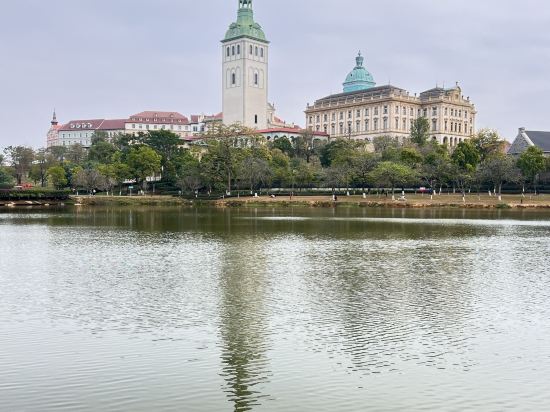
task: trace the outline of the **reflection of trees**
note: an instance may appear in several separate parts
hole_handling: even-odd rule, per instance
[[[223,254],[220,278],[220,332],[222,343],[222,376],[226,381],[229,400],[233,403],[235,411],[249,411],[266,396],[261,393],[261,385],[267,381],[269,369],[266,353],[267,315],[264,303],[264,295],[267,285],[265,277],[264,257],[258,239],[243,241],[231,237]]]

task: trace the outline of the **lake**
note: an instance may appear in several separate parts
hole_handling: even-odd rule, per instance
[[[537,211],[337,209],[267,208],[258,209],[160,208],[98,208],[0,211],[0,411],[397,411],[541,411],[550,409],[550,213]]]

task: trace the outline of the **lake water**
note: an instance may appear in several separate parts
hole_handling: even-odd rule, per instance
[[[445,210],[299,209],[95,209],[0,212],[0,410],[5,411],[435,411],[545,411],[550,409],[550,213]]]

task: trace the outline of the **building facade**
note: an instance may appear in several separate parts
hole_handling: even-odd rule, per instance
[[[172,132],[182,138],[191,137],[197,135],[205,130],[205,115],[192,115],[191,119],[177,112],[167,112],[145,111],[131,116],[125,123],[125,132],[136,136],[140,133],[146,133],[150,131],[161,130],[167,130]]]
[[[390,85],[377,87],[372,75],[365,69],[363,56],[359,52],[355,67],[348,75],[343,85],[343,93],[328,96],[318,100],[312,105],[308,104],[305,112],[307,128],[312,131],[328,133],[331,138],[346,138],[369,141],[378,136],[391,136],[402,140],[410,137],[410,130],[414,120],[424,116],[430,122],[430,136],[432,140],[453,147],[474,135],[476,129],[475,122],[477,113],[473,103],[462,95],[462,91],[458,84],[453,88],[447,89],[438,87],[413,96],[406,90]]]
[[[110,138],[125,133],[125,119],[108,120],[104,119],[90,119],[86,120],[73,120],[62,126],[57,126],[55,130],[51,129],[48,134],[47,148],[59,146],[69,147],[77,144],[81,145],[85,148],[89,148],[92,143],[92,138],[96,132],[103,132]]]

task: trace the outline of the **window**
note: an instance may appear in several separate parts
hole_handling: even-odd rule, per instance
[[[367,109],[369,108],[365,109],[365,116],[369,116],[369,109]]]
[[[254,83],[257,87],[259,83],[258,77],[258,73],[255,73],[254,76]]]
[[[389,119],[385,118],[383,120],[383,130],[387,130],[388,128],[388,120]]]
[[[253,53],[253,47],[254,46],[250,45],[250,55],[254,54]]]
[[[237,45],[237,55],[240,55],[241,51],[240,45]]]
[[[374,130],[378,130],[378,119],[374,119]]]
[[[434,119],[432,121],[432,131],[437,131],[437,121],[438,120]]]
[[[341,121],[342,119],[343,121],[344,115],[344,113],[342,112],[340,112],[340,117],[339,115]]]
[[[320,127],[318,124],[316,127],[316,131],[319,132],[320,131]]]
[[[235,53],[235,46],[232,46],[232,54],[234,57]]]
[[[344,130],[343,123],[340,123],[340,135],[343,135],[344,134]]]
[[[255,115],[255,124],[258,124],[258,115]]]
[[[309,122],[310,124],[313,123],[313,116],[310,116],[309,118]]]
[[[407,120],[405,119],[403,119],[403,125],[402,130],[406,131],[407,129]]]
[[[444,129],[446,133],[448,130],[448,122],[449,121],[445,120],[445,124]]]
[[[260,55],[263,59],[264,55],[264,50],[262,47],[260,50]]]
[[[348,111],[348,119],[351,119],[352,117],[352,111]]]
[[[316,122],[319,123],[320,121],[320,117],[318,114],[316,117]]]
[[[230,55],[230,47],[227,47],[227,57],[231,56]]]
[[[384,106],[384,114],[388,114],[388,106]]]
[[[336,119],[336,114],[334,113],[332,113],[332,121],[335,121]]]
[[[335,126],[333,123],[331,126],[331,133],[333,136],[336,132],[335,130]]]
[[[369,120],[365,120],[365,131],[367,131],[368,133],[369,129]]]
[[[449,115],[448,114],[448,109],[446,106],[444,110],[445,116]]]
[[[361,115],[361,111],[359,110],[357,110],[356,115],[358,117],[362,116]]]
[[[397,117],[395,120],[395,129],[398,130],[399,130],[399,120]]]
[[[255,56],[258,56],[258,47],[256,47],[255,50]]]
[[[325,113],[323,119],[324,117],[324,122],[327,122],[328,120],[328,115],[326,114]]]
[[[437,116],[437,107],[432,107],[432,116]]]
[[[133,129],[136,129],[136,125],[134,123],[132,126]]]
[[[423,117],[427,117],[427,113],[428,111],[429,110],[425,109],[423,111]]]
[[[414,117],[414,110],[412,107],[410,110],[410,116],[413,117]]]
[[[234,73],[232,73],[231,78],[232,85],[235,85],[236,83],[236,74]]]
[[[374,110],[374,114],[376,117],[379,113],[379,108],[377,107],[376,106]]]
[[[399,114],[399,106],[396,106],[395,110],[395,114]]]

